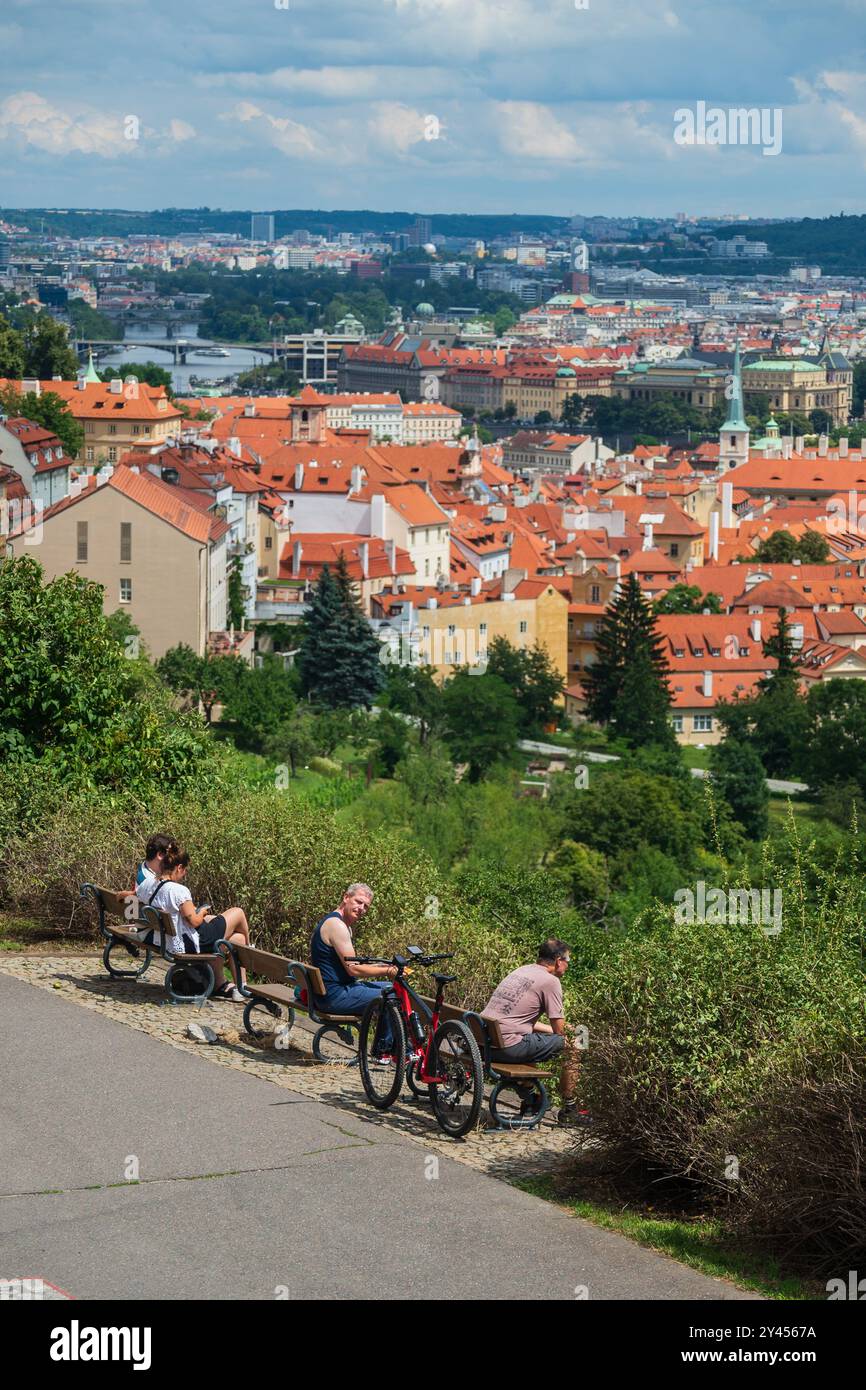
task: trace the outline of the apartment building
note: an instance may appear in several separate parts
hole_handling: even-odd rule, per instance
[[[140,383],[133,377],[126,379],[116,378],[107,383],[86,381],[83,377],[74,382],[60,380],[4,382],[26,392],[56,394],[63,400],[70,412],[83,425],[85,437],[84,448],[77,462],[97,467],[118,462],[122,454],[136,447],[165,443],[170,436],[177,433],[184,416],[168,398],[163,388]]]
[[[119,467],[110,472],[107,467],[101,479],[88,478],[85,485],[44,512],[38,557],[48,579],[74,571],[104,587],[104,611],[108,616],[119,608],[129,614],[154,660],[182,642],[203,655],[210,633],[225,631],[227,623],[227,541],[230,523],[210,512],[206,498],[134,468]]]

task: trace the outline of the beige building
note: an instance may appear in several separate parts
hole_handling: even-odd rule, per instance
[[[383,494],[374,494],[371,503],[371,534],[394,542],[409,553],[414,569],[410,582],[420,586],[434,584],[439,576],[448,576],[450,564],[450,518],[441,506],[419,484],[409,483],[388,488]]]
[[[183,420],[181,412],[170,402],[163,387],[152,387],[131,377],[125,381],[118,377],[108,383],[94,382],[81,378],[74,382],[59,380],[9,382],[24,392],[57,394],[83,427],[85,436],[84,447],[76,462],[98,467],[106,463],[115,463],[129,450],[165,442],[172,435],[176,435]]]
[[[41,542],[30,550],[42,565],[48,579],[74,571],[104,587],[104,610],[107,615],[120,609],[128,613],[153,659],[161,657],[169,648],[184,643],[203,655],[210,633],[225,631],[227,618],[226,543],[230,530],[228,522],[209,511],[206,502],[191,492],[130,468],[119,468],[103,481],[88,478],[87,485],[46,511],[41,520]]]

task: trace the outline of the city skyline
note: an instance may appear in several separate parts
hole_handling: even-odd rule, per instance
[[[362,0],[327,11],[300,0],[271,0],[238,18],[222,1],[177,8],[155,0],[131,30],[128,13],[94,0],[75,0],[52,13],[50,25],[32,0],[8,0],[0,27],[0,44],[7,59],[0,89],[0,171],[7,206],[146,208],[206,205],[227,209],[297,207],[423,208],[426,213],[465,212],[671,216],[675,213],[791,217],[866,211],[861,174],[866,158],[866,60],[862,38],[863,0],[832,0],[817,24],[815,8],[801,3],[685,7],[672,3],[609,6],[593,0],[538,6],[515,0],[495,6],[474,0]],[[757,108],[775,139],[739,144],[744,128],[710,144],[683,133],[683,112],[726,112]]]

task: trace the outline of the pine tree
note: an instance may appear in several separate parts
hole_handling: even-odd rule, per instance
[[[654,743],[671,743],[673,737],[668,720],[670,697],[667,681],[669,670],[651,608],[641,591],[635,575],[631,574],[599,624],[596,640],[596,660],[584,676],[587,716],[598,723],[607,724],[633,746]]]
[[[380,646],[360,606],[342,552],[333,573],[326,565],[315,589],[305,623],[305,634],[298,660],[302,691],[314,702],[331,708],[369,707],[384,684],[384,669],[380,660]]]

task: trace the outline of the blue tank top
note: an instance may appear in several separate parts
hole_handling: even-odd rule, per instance
[[[338,914],[332,911],[322,917],[315,927],[311,942],[311,964],[319,970],[324,984],[326,997],[336,987],[352,985],[356,982],[346,969],[337,951],[321,939],[321,928],[328,919]]]

